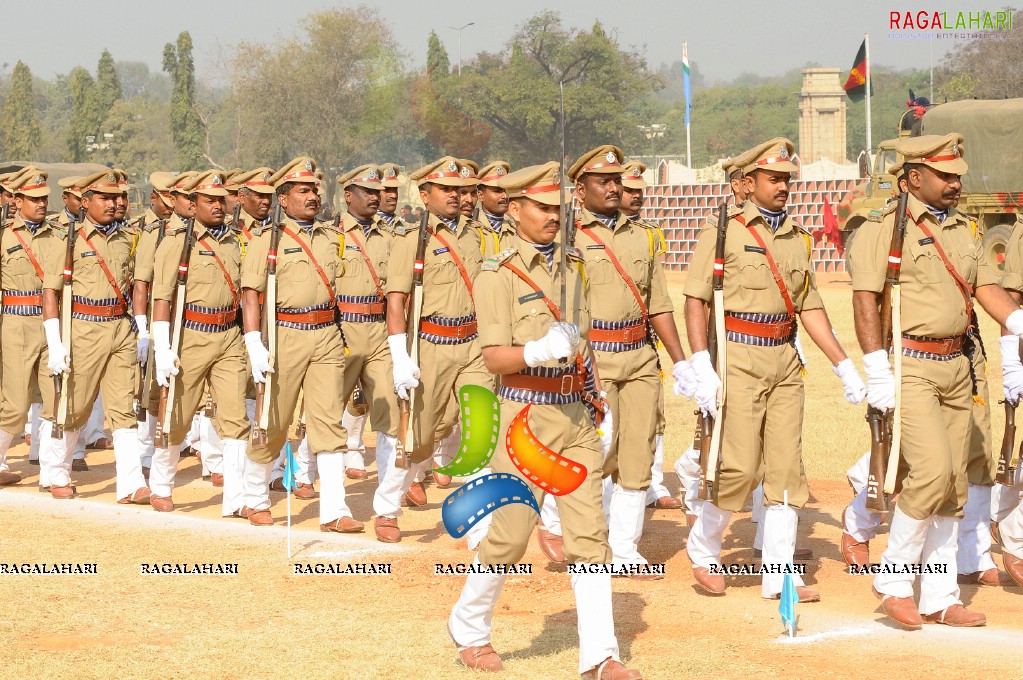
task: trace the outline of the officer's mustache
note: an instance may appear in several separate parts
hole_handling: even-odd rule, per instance
[[[960,190],[956,189],[951,189],[943,192],[942,197],[948,199],[953,199],[957,198],[960,194]]]

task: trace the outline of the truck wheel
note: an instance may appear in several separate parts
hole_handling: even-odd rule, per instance
[[[1012,233],[1012,225],[1006,224],[999,224],[990,228],[985,234],[983,242],[983,253],[989,265],[1000,275],[1004,272],[1004,262],[1007,243]]]

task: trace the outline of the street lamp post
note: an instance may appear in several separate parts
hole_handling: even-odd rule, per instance
[[[461,56],[461,34],[462,30],[470,26],[474,25],[474,22],[470,22],[458,28],[449,26],[450,30],[454,30],[458,32],[458,75],[460,78],[461,72],[462,61]]]

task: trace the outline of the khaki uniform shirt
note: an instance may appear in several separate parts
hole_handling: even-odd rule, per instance
[[[165,229],[168,222],[173,221],[177,224],[183,225],[182,219],[174,213],[167,221],[161,221],[151,209],[145,213],[145,224],[140,233],[135,259],[135,280],[152,284],[154,276],[154,264],[161,230]]]
[[[332,288],[342,266],[340,254],[342,236],[329,222],[315,221],[310,234],[289,216],[284,217],[277,254],[277,308],[289,310],[333,304],[332,294],[301,246],[299,240],[309,248]],[[253,237],[248,245],[242,266],[241,286],[265,293],[267,274],[267,261],[271,232],[270,228],[255,227],[252,231]],[[282,230],[284,226],[296,236],[290,236]]]
[[[982,237],[965,216],[953,209],[941,225],[922,202],[910,194],[907,206],[909,213],[899,278],[902,304],[901,325],[904,334],[934,338],[947,338],[963,334],[970,322],[963,295],[942,261],[935,246],[918,225],[925,224],[960,275],[973,287],[999,283],[997,275],[982,255]],[[897,218],[894,203],[876,218],[866,222],[859,228],[849,252],[853,290],[882,292],[892,237]]]
[[[478,233],[468,225],[469,220],[459,214],[456,234],[432,213],[429,219],[429,226],[433,231],[428,242],[424,258],[423,316],[464,317],[475,313],[473,298],[448,249],[438,238],[438,233],[455,249],[471,282],[478,272],[482,259]],[[417,247],[419,232],[416,228],[401,227],[396,223],[392,253],[385,292],[411,293],[412,287],[413,269]]]
[[[343,266],[340,270],[336,285],[338,295],[380,298],[386,289],[388,273],[388,261],[390,257],[393,237],[386,231],[386,222],[380,218],[374,218],[368,237],[358,222],[349,213],[345,213],[341,222],[344,249],[342,254]],[[380,291],[366,262],[368,258],[379,281]]]
[[[108,236],[104,236],[90,219],[86,218],[75,238],[72,280],[74,295],[94,300],[116,298],[120,301],[119,292],[127,295],[134,276],[134,256],[139,234],[131,225],[121,226]],[[66,242],[62,237],[60,247],[48,250],[43,266],[45,275],[44,287],[58,291],[62,291],[64,260]],[[99,257],[103,258],[120,291],[115,291],[99,263]],[[91,241],[91,245],[82,237],[82,233]]]
[[[59,251],[62,255],[65,250],[65,243],[61,237],[62,231],[55,223],[44,221],[33,234],[27,227],[19,213],[0,235],[0,288],[4,291],[40,291],[43,287],[43,279],[36,270],[36,266],[43,268],[45,259],[50,251]]]
[[[626,273],[632,278],[650,315],[673,311],[662,264],[658,255],[659,237],[654,229],[642,222],[629,221],[623,213],[619,213],[613,232],[584,208],[577,213],[577,225],[592,230],[604,245],[599,244],[581,229],[576,230],[575,244],[583,253],[590,294],[590,311],[593,319],[608,321],[623,321],[642,318],[642,311],[635,296],[608,256],[605,247],[610,248]]]
[[[1001,282],[1003,288],[1014,291],[1023,292],[1023,224],[1018,220],[1013,226],[1011,235],[1006,245],[1003,276]]]
[[[187,283],[185,293],[185,303],[211,308],[224,308],[238,305],[240,293],[241,263],[241,251],[238,234],[229,229],[219,241],[196,219],[193,230],[193,239],[189,261]],[[170,226],[156,253],[155,275],[152,299],[173,302],[177,285],[177,275],[185,237],[185,225],[179,221]],[[229,275],[231,284],[226,283]]]
[[[774,233],[753,202],[746,201],[741,211],[729,217],[726,229],[723,288],[726,311],[736,313],[784,314],[787,308],[764,253],[743,222],[755,229],[769,250],[784,280],[796,313],[811,309],[823,308],[823,303],[816,288],[814,272],[810,256],[812,238],[788,216]],[[716,219],[708,223],[700,233],[689,266],[689,274],[683,291],[686,296],[708,301],[712,299],[712,279],[716,245],[717,229]]]
[[[500,253],[509,248],[513,248],[513,240],[516,235],[516,229],[511,219],[505,215],[497,231],[492,228],[488,217],[481,209],[480,218],[475,224],[481,240],[481,251],[484,259],[496,257]]]

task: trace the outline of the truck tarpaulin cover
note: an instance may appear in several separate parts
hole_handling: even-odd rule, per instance
[[[1019,163],[1017,154],[1003,152],[1008,149],[1023,149],[1023,98],[1000,100],[967,100],[934,106],[924,115],[921,133],[927,135],[943,135],[958,131],[965,139],[965,159],[969,166],[968,172],[962,179],[963,193],[994,193],[1019,191],[1023,186],[1023,164]]]

